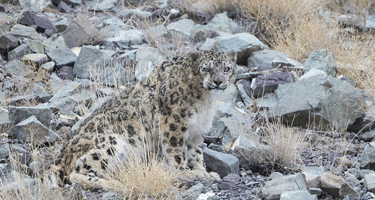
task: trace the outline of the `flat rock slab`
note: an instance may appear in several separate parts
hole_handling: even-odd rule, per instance
[[[21,59],[24,63],[28,65],[35,66],[37,68],[38,68],[42,65],[48,62],[49,61],[47,55],[45,54],[26,54],[28,55],[24,55]]]

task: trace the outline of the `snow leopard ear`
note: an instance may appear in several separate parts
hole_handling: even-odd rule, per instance
[[[229,51],[231,52],[227,52],[226,54],[235,64],[237,61],[237,52],[235,51]]]

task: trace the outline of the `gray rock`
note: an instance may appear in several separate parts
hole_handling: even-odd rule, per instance
[[[30,65],[39,69],[40,66],[48,62],[49,61],[47,55],[45,54],[28,54],[21,57],[21,62],[22,60],[25,64]]]
[[[121,11],[121,13],[119,14],[119,18],[123,18],[128,19],[132,17],[134,17],[138,19],[144,19],[149,17],[153,14],[151,12],[143,11],[139,9],[128,9]]]
[[[21,18],[19,23],[25,25],[30,26],[34,25],[37,27],[36,30],[37,32],[42,33],[46,32],[48,29],[48,32],[52,34],[57,32],[55,31],[57,31],[55,26],[53,24],[47,17],[43,16],[39,16],[34,13],[35,12],[30,11],[26,11],[22,13],[22,18]]]
[[[249,106],[253,105],[253,101],[248,94],[248,93],[251,94],[250,89],[251,85],[250,81],[243,79],[239,80],[236,83],[237,88],[241,97],[242,101],[245,105],[245,106]],[[249,90],[249,92],[245,91],[248,90]]]
[[[346,183],[344,179],[340,176],[335,175],[329,172],[326,172],[322,174],[321,179],[321,189],[325,191],[334,197],[341,198],[339,197],[344,197],[348,195],[353,198],[357,198],[360,196],[359,195],[351,186]]]
[[[41,69],[45,70],[50,73],[52,73],[54,69],[55,65],[55,62],[51,61],[49,62],[48,62],[42,65],[41,68]]]
[[[16,107],[10,106],[8,107],[9,113],[9,119],[15,123],[16,124],[17,124],[31,116],[35,116],[43,125],[47,127],[51,127],[52,113],[51,109],[48,107]]]
[[[222,178],[232,173],[238,173],[239,169],[239,164],[238,160],[235,156],[214,151],[210,149],[206,148],[203,151],[204,160],[209,171],[217,172],[220,176]]]
[[[247,66],[250,68],[258,68],[261,64],[266,63],[270,63],[276,58],[282,57],[289,58],[290,58],[288,54],[283,52],[280,52],[275,50],[271,50],[266,49],[266,50],[257,51],[253,52],[248,58],[247,61]]]
[[[56,28],[58,33],[65,31],[69,24],[69,23],[68,19],[64,18],[61,20],[56,22],[55,25]],[[63,3],[62,0],[61,2]]]
[[[42,144],[46,142],[53,142],[58,140],[58,135],[51,130],[45,126],[34,116],[30,116],[30,117],[13,126],[9,133],[9,137],[12,138],[17,139],[23,142],[31,143],[34,145],[38,145]]]
[[[190,39],[192,39],[193,38],[194,22],[193,20],[187,19],[183,19],[176,22],[173,22],[168,25],[167,28],[168,33],[169,33],[174,36],[179,37]]]
[[[71,51],[70,49],[66,48],[64,49],[54,49],[47,53],[47,54],[52,61],[55,61],[57,67],[60,68],[60,67],[65,65],[69,66],[73,66],[77,59],[77,58],[76,54]]]
[[[74,80],[74,78],[73,67],[69,66],[62,66],[58,71],[58,76],[63,80]]]
[[[32,90],[34,93],[34,94],[41,103],[45,103],[49,101],[52,97],[52,95],[45,91],[45,89],[40,84],[36,83],[34,83]]]
[[[1,30],[3,34],[4,33],[8,32],[11,27],[15,24],[17,23],[15,18],[14,18],[10,16],[6,13],[1,13],[0,11],[0,32]]]
[[[70,48],[76,47],[88,42],[93,39],[98,35],[99,31],[99,30],[95,28],[91,22],[85,17],[87,16],[82,14],[80,15],[79,15],[73,20],[62,34],[62,35],[67,46]]]
[[[350,124],[354,123],[355,119],[365,115],[363,108],[365,108],[365,103],[363,97],[359,91],[346,82],[329,76],[319,75],[297,81],[286,85],[279,85],[275,93],[277,97],[277,103],[272,112],[275,116],[282,116],[284,123],[293,124],[295,126],[306,126],[316,124],[321,130],[333,128],[338,131],[345,130]]]
[[[109,85],[113,86],[114,85],[122,85],[126,83],[133,78],[130,74],[120,63],[109,56],[109,55],[93,46],[83,46],[77,59],[74,65],[73,72],[78,78],[82,78],[89,79]]]
[[[28,10],[39,11],[41,11],[45,8],[51,3],[50,0],[19,0],[19,4],[24,8]]]
[[[375,174],[371,173],[372,174],[366,174],[364,178],[364,184],[365,190],[370,192],[375,193]]]
[[[0,52],[2,53],[6,53],[12,50],[18,46],[19,44],[19,43],[18,39],[13,36],[9,34],[2,34],[0,37]]]
[[[18,96],[11,98],[5,99],[4,102],[10,105],[15,106],[19,106],[24,105],[27,101],[27,103],[31,103],[32,101],[36,101],[38,100],[36,96],[33,94],[27,94],[25,95]]]
[[[228,174],[227,176],[223,177],[223,181],[228,182],[234,184],[240,183],[238,182],[242,179],[241,178],[238,174]]]
[[[11,60],[20,59],[22,56],[32,53],[32,51],[29,46],[28,46],[25,44],[21,44],[21,45],[12,50],[8,53],[8,59]]]
[[[300,77],[299,78],[298,80],[306,79],[319,75],[323,76],[327,76],[327,73],[319,69],[313,68],[312,69],[307,72],[309,73],[306,73]]]
[[[126,25],[123,21],[118,18],[113,17],[113,18],[106,19],[99,25],[100,31],[100,33],[106,37],[106,38],[113,37],[118,37],[120,31],[124,31],[133,29],[133,27],[129,25]],[[106,39],[105,41],[107,41]]]
[[[11,29],[9,33],[17,38],[22,38],[37,39],[41,37],[41,35],[35,30],[31,27],[26,26],[19,24],[15,24]]]
[[[50,99],[48,106],[52,109],[54,109],[60,111],[60,113],[64,115],[76,117],[77,115],[72,111],[80,104],[86,105],[92,103],[93,98],[91,93],[87,92],[84,88],[90,86],[91,83],[89,82],[86,83],[84,82],[69,81],[65,86],[56,91],[54,96]]]
[[[88,9],[91,10],[100,12],[104,12],[108,11],[115,12],[117,11],[117,0],[85,0],[84,2]]]
[[[273,179],[270,181],[266,182],[266,183],[262,190],[263,196],[264,199],[269,200],[275,200],[280,199],[281,194],[287,191],[299,191],[301,190],[308,191],[308,188],[304,175],[300,173],[293,175],[289,175],[278,178]]]
[[[191,187],[187,190],[185,191],[181,194],[181,198],[185,200],[197,199],[202,192],[203,192],[204,186],[202,183],[199,183]]]
[[[294,82],[294,77],[292,73],[286,72],[274,72],[276,73],[272,73],[265,75],[260,75],[253,79],[252,78],[251,89],[251,96],[257,98],[261,97],[266,93],[274,92],[278,87],[278,85],[282,85]]]
[[[34,53],[41,53],[39,54],[45,53],[44,48],[45,50],[45,46],[43,42],[39,40],[33,40],[27,39],[23,42],[29,47],[30,47],[31,51]]]
[[[6,77],[3,81],[2,86],[3,90],[9,90],[16,91],[17,89],[15,85],[15,81],[11,78],[10,77]]]
[[[366,145],[362,154],[359,158],[358,161],[360,165],[361,168],[369,169],[371,170],[375,170],[375,141],[372,142]]]
[[[24,63],[19,60],[13,60],[9,62],[5,65],[5,74],[8,76],[28,76],[33,75],[33,70],[28,66],[24,64]]]
[[[45,52],[47,53],[54,49],[59,48],[64,49],[69,47],[65,44],[64,37],[62,36],[60,36],[56,38],[52,36],[46,40],[45,43]]]
[[[60,1],[58,5],[58,8],[60,12],[62,12],[69,13],[72,9],[69,5],[62,1]],[[65,30],[66,27],[64,28],[59,30],[59,28],[57,28],[57,24],[55,24],[58,32],[62,32],[60,31],[63,30],[61,31]]]
[[[315,51],[312,53],[310,55],[304,64],[306,72],[314,68],[320,69],[321,70],[327,73],[327,75],[330,75],[334,77],[336,76],[338,70],[336,65],[335,60],[333,53],[327,53],[327,49],[323,49],[319,51]]]
[[[104,194],[103,195],[101,199],[104,200],[122,200],[122,198],[121,198],[114,192],[108,192]]]
[[[134,29],[130,30],[125,30],[127,31],[121,30],[119,31],[116,36],[108,38],[104,41],[107,41],[112,42],[118,45],[119,47],[126,48],[130,47],[132,45],[140,45],[144,43],[145,41],[144,35],[143,34],[140,30]]]
[[[313,195],[308,192],[309,191],[303,190],[299,190],[297,191],[287,191],[282,193],[280,197],[280,200],[295,200],[299,199],[308,200],[318,200],[318,199],[317,195]]]
[[[220,13],[215,15],[213,19],[205,25],[203,25],[197,24],[194,28],[194,39],[197,41],[203,41],[212,36],[215,32],[216,31],[220,31],[230,33],[236,33],[243,32],[243,28],[239,26],[231,19],[227,16],[227,12],[223,12],[225,13]]]
[[[305,176],[307,183],[307,184],[309,187],[310,188],[320,188],[321,184],[320,177],[321,176],[313,174],[306,171],[305,171],[303,172],[302,172]]]
[[[245,63],[247,62],[247,58],[251,55],[252,52],[257,51],[262,49],[266,49],[270,48],[265,45],[258,39],[254,36],[248,33],[236,33],[238,34],[229,35],[218,37],[215,38],[216,42],[216,46],[218,50],[225,52],[233,51],[237,52],[237,63]]]
[[[161,55],[159,51],[157,49],[149,47],[143,47],[145,48],[140,48],[137,50],[136,57],[136,61],[137,63],[135,69],[135,78],[139,81],[151,75],[154,70],[154,68],[164,60],[165,60],[165,57]]]

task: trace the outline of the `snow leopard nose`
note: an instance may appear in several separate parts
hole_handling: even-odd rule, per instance
[[[217,85],[215,86],[218,86],[224,81],[220,78],[214,78],[213,82]]]

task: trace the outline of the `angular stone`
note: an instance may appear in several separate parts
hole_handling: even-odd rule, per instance
[[[328,76],[329,75],[330,75],[334,77],[336,76],[338,70],[336,65],[335,60],[333,53],[327,53],[327,50],[325,49],[321,49],[323,50],[312,52],[304,64],[306,72],[314,68],[316,68],[326,72]]]
[[[9,34],[4,34],[0,36],[0,52],[2,53],[6,53],[12,50],[18,46],[19,44],[19,43],[18,39],[13,36]]]
[[[317,128],[324,130],[333,128],[338,131],[346,130],[349,125],[355,122],[356,119],[365,115],[363,108],[365,108],[365,102],[362,94],[348,83],[339,79],[334,78],[330,76],[318,75],[309,78],[297,80],[298,81],[284,85],[279,85],[275,93],[277,97],[277,102],[276,107],[270,112],[276,116],[282,116],[284,123],[291,124],[295,126],[302,126],[306,127],[315,124]]]
[[[254,36],[249,33],[238,33],[236,34],[218,37],[215,38],[216,42],[217,49],[221,51],[228,52],[233,51],[237,52],[237,63],[245,63],[247,62],[247,58],[251,55],[252,52],[257,51],[263,49],[268,49],[269,47],[265,45],[258,39]]]
[[[218,173],[220,176],[222,178],[232,173],[238,173],[239,169],[239,164],[238,160],[235,156],[228,154],[217,152],[207,148],[206,147],[203,151],[204,160],[206,164],[206,167],[211,171]]]
[[[60,1],[58,5],[58,8],[60,12],[62,12],[69,13],[72,9],[69,5],[62,1]],[[58,30],[58,32],[61,32],[57,27],[57,26],[55,23],[56,27]]]
[[[9,113],[9,119],[12,121],[16,124],[30,117],[31,116],[35,116],[43,125],[47,127],[51,127],[52,113],[51,109],[48,107],[16,107],[10,106],[8,107]]]
[[[8,32],[11,27],[15,24],[17,23],[15,18],[12,17],[7,14],[0,14],[0,30],[3,34],[4,33]]]
[[[41,11],[45,8],[50,4],[50,0],[19,0],[19,4],[24,8],[28,10],[37,11]]]
[[[116,12],[117,10],[117,0],[85,0],[84,2],[88,9],[91,10],[101,12],[108,12],[106,11]]]
[[[250,85],[251,85],[250,81],[249,81],[245,79],[241,79],[237,81],[236,84],[238,90],[242,100],[245,105],[245,106],[249,106],[253,105],[253,101],[250,97],[249,94],[251,95]]]
[[[244,32],[242,27],[238,26],[234,21],[227,16],[227,12],[223,12],[225,13],[220,13],[215,15],[213,19],[205,25],[203,25],[197,24],[194,28],[194,39],[197,41],[203,41],[210,37],[217,31],[218,31],[235,34],[234,33]]]
[[[58,71],[58,76],[63,80],[74,80],[74,78],[73,67],[69,66],[62,66]]]
[[[364,178],[364,182],[365,190],[370,192],[375,193],[375,174],[371,173],[372,174],[366,174]]]
[[[54,69],[55,65],[55,62],[51,61],[49,62],[48,62],[42,65],[41,67],[42,69],[48,71],[46,72],[52,73]]]
[[[8,137],[12,138],[17,139],[23,142],[31,143],[34,145],[38,145],[42,144],[46,142],[52,142],[57,141],[58,137],[58,135],[45,126],[34,116],[30,116],[30,117],[22,121],[16,125],[11,128],[13,129],[11,129]]]
[[[346,184],[344,179],[341,177],[328,172],[326,172],[322,174],[321,179],[321,189],[325,191],[334,197],[340,198],[340,189]]]
[[[55,61],[56,65],[58,68],[65,65],[68,66],[73,66],[77,58],[76,54],[74,53],[69,49],[68,48],[62,49],[58,48],[60,49],[54,49],[47,53],[48,57],[49,56],[52,61]]]
[[[91,79],[95,81],[103,83],[109,85],[122,85],[126,83],[132,79],[131,75],[120,63],[109,56],[109,55],[93,46],[83,46],[77,59],[74,65],[73,73],[79,78]]]
[[[138,19],[144,19],[149,17],[153,14],[151,12],[143,11],[140,9],[128,9],[121,11],[121,12],[118,17],[121,18],[129,19],[130,17],[134,17]]]
[[[308,191],[308,187],[304,175],[300,173],[293,175],[289,175],[278,178],[273,179],[270,181],[266,182],[266,183],[262,190],[263,196],[264,199],[269,200],[275,200],[280,198],[281,194],[287,191],[299,191],[301,190]]]
[[[306,171],[302,172],[305,176],[307,183],[307,184],[309,187],[310,188],[320,188],[321,183],[320,178],[320,176],[313,174],[310,173]]]
[[[267,50],[256,51],[251,54],[247,59],[247,65],[248,67],[253,69],[258,67],[262,64],[267,63],[272,63],[273,60],[280,57],[289,58],[289,55],[286,53],[273,50],[271,50],[265,49]]]
[[[26,65],[22,62],[19,60],[13,60],[9,62],[5,65],[5,74],[8,76],[28,76],[33,75],[33,71],[30,67]]]
[[[45,103],[49,101],[52,97],[53,96],[44,90],[46,89],[42,88],[44,87],[38,84],[36,82],[33,86],[32,90],[37,98],[41,103]]]
[[[106,39],[105,41],[107,41],[112,42],[116,44],[120,47],[124,48],[128,48],[132,45],[139,45],[144,43],[145,41],[145,39],[142,31],[135,29],[131,30],[121,30],[114,36]]]
[[[366,169],[375,170],[375,141],[372,142],[366,145],[362,154],[359,158],[358,161],[362,169],[364,168]]]
[[[168,33],[177,37],[189,38],[190,39],[193,37],[194,21],[190,19],[183,19],[176,22],[173,22],[168,25],[167,28]]]
[[[317,195],[313,195],[308,192],[309,191],[303,190],[299,190],[297,191],[287,191],[282,193],[280,197],[280,200],[298,200],[296,199],[305,200],[318,200],[318,199]]]
[[[17,38],[22,38],[37,39],[41,37],[41,35],[35,30],[31,27],[26,26],[19,24],[15,24],[11,29],[9,33]]]
[[[43,16],[39,16],[34,13],[35,12],[29,11],[25,11],[24,13],[23,11],[22,17],[19,23],[25,25],[29,26],[36,25],[36,31],[40,33],[44,33],[48,29],[51,34],[56,33],[56,28],[53,24],[47,17]]]
[[[294,77],[292,73],[286,72],[274,72],[276,73],[272,73],[264,75],[260,75],[253,79],[252,78],[251,89],[251,96],[255,97],[256,98],[261,97],[266,93],[274,92],[277,89],[278,85],[282,85],[294,82]]]
[[[45,46],[43,42],[39,40],[31,40],[27,39],[24,41],[27,46],[30,47],[30,48],[33,53],[44,53]]]
[[[64,38],[66,45],[70,48],[80,46],[86,42],[93,39],[94,37],[98,35],[99,31],[99,30],[95,28],[91,22],[85,17],[87,16],[83,14],[79,15],[73,20],[62,34]]]
[[[147,77],[151,75],[154,70],[154,68],[164,60],[166,58],[162,55],[160,53],[157,49],[149,47],[143,47],[145,48],[140,48],[137,50],[136,57],[136,61],[137,63],[135,69],[135,78],[140,81]]]
[[[42,65],[48,62],[49,61],[47,55],[45,54],[26,54],[28,55],[24,55],[21,59],[25,64],[33,66],[37,68],[37,69]]]
[[[46,43],[45,46],[45,52],[47,53],[54,49],[59,48],[61,48],[64,49],[69,47],[65,44],[64,37],[62,36],[58,36],[60,37],[54,38],[53,36],[49,38],[48,38],[45,43]]]
[[[12,60],[19,59],[25,55],[32,53],[32,51],[29,46],[28,46],[25,44],[21,44],[21,45],[12,50],[8,53],[8,60]]]

